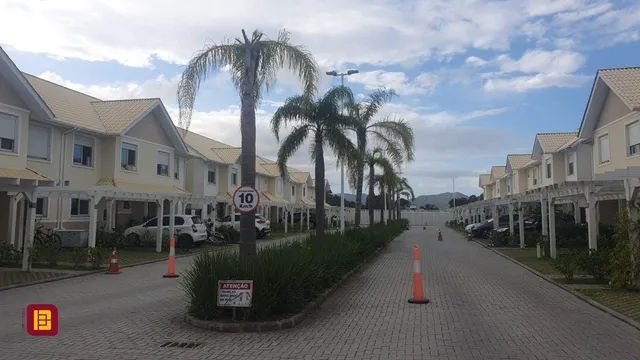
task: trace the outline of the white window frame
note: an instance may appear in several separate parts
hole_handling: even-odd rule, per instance
[[[236,168],[231,168],[230,180],[230,184],[233,186],[238,186],[238,169]],[[234,174],[235,176],[235,182],[234,179]]]
[[[640,127],[640,120],[636,120],[629,123],[625,126],[626,148],[626,153],[627,157],[633,157],[640,156],[640,139],[638,139],[636,143],[631,144],[630,132],[629,130],[631,126],[636,126]],[[633,146],[636,150],[637,149],[635,153],[631,154],[631,149]]]
[[[173,170],[174,176],[174,180],[180,180],[180,174],[181,168],[180,164],[181,160],[180,157],[174,155],[174,172]]]
[[[207,170],[207,183],[210,185],[217,185],[217,169],[215,168],[208,167]],[[211,172],[212,174],[213,172],[213,181],[211,181],[209,176]]]
[[[72,198],[71,197],[69,205],[70,204],[69,212],[70,210],[70,216],[75,218],[82,217],[88,217],[91,204],[90,200],[86,199],[78,198]],[[85,214],[80,212],[81,207],[80,204],[81,201],[87,201],[87,213]],[[73,203],[74,199],[78,201],[78,214],[73,214]]]
[[[552,163],[551,159],[546,159],[545,162],[544,167],[545,165],[545,174],[547,179],[551,179],[552,177]]]
[[[35,123],[29,123],[29,130],[28,143],[32,142],[30,137],[32,132],[31,129],[32,127],[36,127],[48,130],[48,143],[47,156],[46,158],[34,157],[29,155],[29,148],[27,145],[27,158],[31,161],[36,161],[48,163],[51,163],[52,157],[53,130],[52,127]]]
[[[169,177],[171,173],[171,165],[170,167],[171,159],[171,153],[167,151],[161,150],[157,150],[156,153],[156,175],[159,176]],[[167,174],[159,173],[159,169],[158,166],[161,165],[166,165],[159,162],[159,157],[160,153],[164,153],[167,154],[167,165],[166,163],[167,169]]]
[[[295,187],[296,186],[292,184],[291,187],[291,196],[296,196]]]
[[[73,140],[71,148],[71,155],[70,157],[71,165],[75,167],[86,168],[95,168],[96,162],[96,138],[85,134],[80,134],[74,133]],[[78,137],[83,138],[90,140],[91,144],[91,158],[90,165],[85,165],[81,163],[76,163],[74,157],[75,148]],[[87,146],[83,144],[79,144],[79,145]]]
[[[602,165],[609,164],[611,159],[610,145],[609,134],[605,133],[600,135],[597,138],[598,161],[599,165]],[[608,151],[608,155],[609,155],[607,160],[603,161],[602,155],[602,139],[603,139],[605,138],[607,139]]]
[[[15,118],[14,136],[13,143],[13,150],[4,149],[0,148],[0,153],[5,154],[18,155],[20,150],[20,146],[21,128],[23,116],[3,106],[0,109],[0,113],[8,115]]]
[[[36,200],[36,216],[42,218],[46,218],[48,217],[49,207],[49,198],[47,197],[37,197]],[[43,201],[42,212],[38,213],[37,202],[37,201],[42,199]]]
[[[137,172],[138,168],[137,166],[139,159],[139,148],[138,144],[126,141],[122,141],[121,143],[120,160],[121,165],[120,169],[123,171],[132,172]],[[135,153],[134,168],[132,169],[126,169],[128,168],[122,166],[122,151],[125,150],[134,151]],[[132,148],[127,148],[127,147],[131,147]]]
[[[131,201],[123,200],[118,200],[117,205],[118,203],[117,210],[118,214],[132,214],[132,206]],[[128,203],[128,209],[125,205],[125,203]]]

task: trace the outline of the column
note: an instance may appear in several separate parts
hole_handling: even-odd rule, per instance
[[[547,219],[548,221],[547,212],[548,208],[547,207],[547,200],[543,198],[541,200],[541,211],[542,231],[541,229],[542,236],[547,236],[548,234],[548,230]]]
[[[581,216],[581,209],[578,201],[574,201],[573,203],[574,215],[575,224],[581,224],[582,221]]]
[[[513,203],[510,201],[508,205],[509,219],[509,227],[510,235],[513,236],[515,232],[514,231],[514,210]]]
[[[98,215],[97,210],[97,198],[93,197],[89,199],[89,227],[88,246],[92,248],[96,247],[97,223],[97,219]]]
[[[307,231],[310,231],[310,211],[308,207],[307,206],[306,213],[307,227]]]
[[[283,207],[283,211],[284,225],[284,232],[287,233],[288,231],[288,225],[287,212],[287,208],[285,207]]]
[[[519,215],[518,220],[519,230],[520,248],[525,248],[525,237],[524,220],[525,214],[524,207],[521,201],[519,201],[518,204],[519,211]]]
[[[8,220],[7,227],[7,242],[12,245],[15,245],[16,238],[17,216],[17,205],[18,201],[16,194],[14,194],[9,196],[9,212],[7,222]]]
[[[25,209],[28,205],[28,200],[23,195],[22,201],[18,201],[17,212],[17,239],[16,244],[18,249],[23,249],[24,231],[25,231],[24,227]]]
[[[493,224],[493,228],[494,230],[498,228],[499,218],[497,205],[494,204],[492,208]]]
[[[210,217],[207,211],[208,209],[207,202],[205,201],[203,201],[201,209],[201,218],[203,222]],[[171,232],[170,234],[172,234]]]
[[[108,200],[107,200],[105,204],[105,208],[107,213],[105,224],[105,231],[108,232],[112,232],[113,228],[113,206],[114,200],[110,199]]]
[[[554,199],[550,196],[548,201],[549,211],[549,240],[550,254],[551,258],[556,259],[557,255],[556,237],[555,214],[555,206]]]
[[[588,204],[587,213],[586,213],[588,229],[588,245],[589,249],[597,250],[598,223],[597,218],[597,203],[591,194]]]
[[[304,225],[303,218],[303,209],[301,206],[300,211],[300,218],[299,216],[300,224],[300,231],[302,234],[303,230],[303,223]]]
[[[174,200],[169,200],[169,236],[171,237],[175,236],[175,205],[176,205]]]
[[[162,251],[162,236],[163,232],[162,232],[164,205],[164,199],[160,199],[157,203],[157,212],[156,217],[157,217],[156,240],[156,252],[159,253]]]
[[[31,271],[31,265],[30,261],[31,251],[33,247],[34,239],[35,222],[36,214],[36,206],[35,202],[31,202],[27,197],[24,202],[27,209],[26,220],[25,239],[24,237],[25,244],[23,253],[22,266],[22,271]]]

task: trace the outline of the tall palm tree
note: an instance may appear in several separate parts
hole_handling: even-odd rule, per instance
[[[414,137],[412,129],[407,122],[401,119],[392,120],[388,118],[380,119],[374,119],[384,104],[391,100],[396,93],[392,90],[379,89],[370,94],[368,100],[350,105],[350,114],[356,121],[355,131],[357,142],[357,151],[354,164],[350,169],[356,190],[355,225],[359,227],[360,221],[362,191],[364,179],[364,172],[368,140],[368,136],[372,136],[385,150],[390,159],[397,165],[404,159],[413,160]]]
[[[201,84],[212,72],[227,68],[240,95],[241,111],[241,185],[255,186],[255,140],[256,136],[255,111],[260,100],[263,88],[268,90],[274,82],[277,71],[284,68],[294,72],[303,84],[305,93],[311,94],[315,92],[318,75],[317,65],[311,54],[303,47],[289,44],[289,32],[281,31],[276,40],[267,39],[262,32],[255,30],[249,39],[243,28],[242,39],[237,38],[233,43],[214,44],[197,53],[190,61],[182,74],[177,93],[180,115],[179,123],[188,129],[197,93]],[[255,257],[256,249],[255,218],[253,214],[240,215],[240,256],[246,258]]]
[[[278,141],[280,128],[292,124],[293,128],[287,137],[282,141],[278,153],[278,163],[282,174],[286,174],[286,165],[288,160],[307,139],[311,139],[309,151],[312,159],[315,163],[315,199],[316,237],[318,241],[323,241],[325,224],[323,220],[325,216],[324,206],[325,190],[325,178],[324,147],[328,146],[340,159],[355,151],[355,146],[347,136],[345,131],[353,126],[353,118],[341,114],[340,110],[341,104],[353,101],[353,94],[349,88],[341,86],[332,88],[320,99],[315,100],[306,95],[298,96],[287,99],[284,105],[277,109],[271,121],[272,129]]]
[[[367,205],[369,213],[369,224],[373,226],[374,220],[374,202],[373,204],[374,189],[377,183],[379,183],[379,179],[376,179],[375,168],[377,166],[382,168],[384,173],[393,171],[393,166],[390,160],[385,156],[385,152],[381,147],[377,147],[365,153],[364,162],[369,170],[369,194],[367,198]]]
[[[400,205],[400,200],[401,196],[405,196],[411,199],[411,201],[415,200],[415,196],[414,191],[411,186],[410,186],[406,177],[402,177],[397,180],[396,197],[396,206],[397,216],[398,220],[401,216]]]

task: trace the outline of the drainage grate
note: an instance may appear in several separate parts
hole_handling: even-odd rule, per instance
[[[173,342],[169,341],[162,344],[160,347],[171,348],[184,348],[191,349],[196,348],[202,345],[204,343],[194,342]]]

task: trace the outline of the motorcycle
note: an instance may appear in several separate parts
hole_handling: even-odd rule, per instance
[[[219,244],[225,245],[229,243],[223,234],[215,230],[213,221],[211,219],[207,219],[205,222],[206,229],[207,235],[207,241],[212,244],[217,245],[221,245]]]

